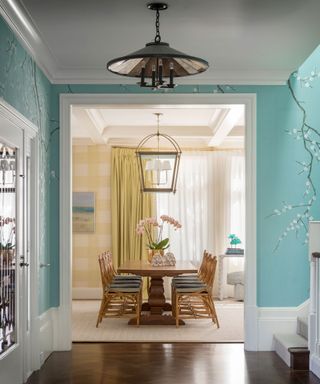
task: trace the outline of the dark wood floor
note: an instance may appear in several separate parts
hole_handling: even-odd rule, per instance
[[[51,384],[55,383],[90,384],[207,384],[281,384],[286,383],[295,384],[320,383],[314,375],[308,372],[293,372],[282,362],[274,352],[244,352],[243,344],[216,344],[182,343],[170,344],[150,343],[75,343],[71,352],[57,352],[52,354],[39,372],[35,372],[28,380],[27,384]]]

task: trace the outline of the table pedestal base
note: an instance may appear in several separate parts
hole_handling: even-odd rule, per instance
[[[141,325],[176,325],[176,319],[170,314],[162,314],[165,312],[172,311],[172,305],[166,302],[164,292],[163,277],[151,277],[151,281],[148,298],[148,302],[142,304],[142,311],[147,311],[151,314],[145,314],[141,315],[140,322]],[[136,325],[136,318],[134,318],[129,321],[128,325]],[[179,325],[185,325],[184,320],[179,320]]]
[[[168,314],[169,315],[163,314],[165,315],[153,315],[149,314],[151,315],[141,315],[140,320],[140,325],[176,325],[176,320],[173,316]],[[131,325],[136,325],[136,318],[133,318],[129,320],[128,324]],[[183,320],[179,319],[179,325],[185,325],[185,323]]]
[[[172,305],[170,303],[166,302],[165,302],[163,306],[160,308],[162,309],[161,314],[163,311],[166,312],[172,311]],[[147,312],[151,311],[151,308],[149,303],[148,302],[144,302],[142,305],[141,311],[149,311]]]

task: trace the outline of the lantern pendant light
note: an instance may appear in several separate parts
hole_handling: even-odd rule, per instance
[[[149,135],[142,139],[136,150],[140,177],[141,189],[142,192],[176,192],[176,186],[177,182],[181,150],[177,142],[170,136],[159,132],[159,120],[162,113],[154,113],[157,117],[157,133]],[[156,139],[156,149],[150,149],[150,142],[152,139]],[[164,144],[165,142],[165,148],[160,149],[160,138]]]

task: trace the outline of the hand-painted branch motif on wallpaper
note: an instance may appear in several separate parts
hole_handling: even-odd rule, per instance
[[[294,91],[291,78],[297,79],[303,87],[310,88],[313,81],[320,76],[320,71],[318,74],[315,69],[310,76],[300,77],[296,72],[288,79],[288,86],[295,104],[300,111],[302,115],[300,127],[285,131],[296,140],[300,141],[307,155],[307,160],[303,161],[296,161],[300,169],[298,173],[305,178],[305,186],[301,201],[293,203],[284,200],[281,207],[275,209],[268,217],[285,215],[290,211],[294,211],[295,213],[288,222],[286,227],[278,238],[274,251],[278,249],[282,241],[288,236],[291,231],[294,232],[297,239],[301,233],[303,237],[302,243],[307,244],[309,239],[308,226],[309,221],[314,220],[311,211],[317,199],[317,192],[313,176],[313,171],[315,167],[315,163],[320,161],[320,131],[315,127],[311,126],[308,122],[306,109],[303,105],[303,101],[299,101]]]
[[[37,66],[35,62],[25,51],[13,33],[0,17],[0,97],[2,97],[17,110],[36,125],[39,129],[39,152],[40,178],[39,183],[40,205],[40,260],[43,262],[49,262],[53,263],[50,259],[50,195],[50,143],[53,136],[59,129],[55,126],[51,131],[50,112],[51,84],[42,72]],[[50,307],[50,293],[48,271],[43,271],[40,277],[41,281],[40,298],[40,311],[43,311]]]
[[[163,94],[166,93],[212,93],[216,94],[219,93],[236,92],[235,88],[229,85],[215,85],[211,86],[205,85],[192,85],[187,91],[187,86],[183,86],[183,89],[178,87],[170,89],[166,88],[162,89],[156,89],[152,90],[148,89],[144,89],[145,94],[146,93],[154,92]],[[137,89],[140,89],[136,85],[120,84],[120,88],[122,92],[127,94],[132,93],[137,93]],[[68,85],[68,92],[73,93],[71,89],[70,85]]]
[[[320,78],[320,71],[317,71],[317,69],[315,67],[308,76],[299,76],[297,72],[296,72],[292,75],[299,81],[301,85],[307,88],[312,88],[312,85],[317,78]]]

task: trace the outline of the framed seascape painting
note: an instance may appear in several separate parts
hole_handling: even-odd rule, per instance
[[[73,232],[80,233],[87,233],[94,232],[95,228],[95,219],[94,192],[73,192],[72,208],[73,216]]]

